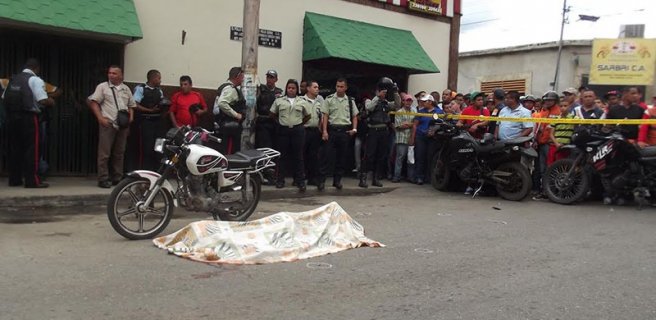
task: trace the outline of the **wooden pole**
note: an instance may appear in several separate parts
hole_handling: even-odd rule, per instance
[[[252,149],[254,145],[254,135],[255,133],[253,125],[256,114],[255,110],[257,89],[257,64],[259,36],[259,16],[260,0],[244,0],[243,25],[242,54],[242,68],[244,72],[244,79],[241,88],[243,94],[246,100],[247,107],[244,115],[246,120],[243,123],[243,128],[241,142],[241,146],[242,150]]]

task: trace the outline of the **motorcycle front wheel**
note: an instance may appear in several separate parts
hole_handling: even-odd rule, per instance
[[[520,201],[527,196],[531,188],[531,178],[527,168],[519,162],[507,162],[498,166],[495,171],[501,171],[510,173],[509,177],[504,177],[505,183],[497,182],[495,184],[497,192],[503,199],[514,201]]]
[[[443,191],[448,191],[450,185],[451,171],[447,167],[444,161],[437,156],[433,160],[431,164],[431,184],[436,190]]]
[[[570,175],[570,170],[576,162],[572,159],[562,159],[555,162],[548,167],[543,177],[543,189],[548,198],[553,202],[561,204],[570,204],[582,199],[587,193],[590,188],[590,174],[581,168],[575,168]]]
[[[159,190],[148,207],[143,205],[146,199],[146,194],[150,186],[150,181],[146,179],[140,179],[132,177],[127,177],[120,182],[113,190],[108,201],[107,212],[110,223],[116,232],[128,239],[133,240],[140,240],[152,238],[164,230],[169,223],[173,214],[174,203],[171,195],[163,189]]]
[[[261,191],[261,186],[262,182],[258,174],[252,174],[249,176],[250,182],[250,190],[246,190],[251,194],[251,199],[246,203],[241,204],[240,208],[230,208],[227,210],[221,210],[217,212],[219,218],[223,221],[244,221],[248,219],[256,209],[260,199]]]

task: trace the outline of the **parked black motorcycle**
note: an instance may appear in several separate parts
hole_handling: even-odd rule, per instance
[[[517,201],[524,199],[531,189],[531,177],[527,166],[523,164],[522,157],[529,161],[537,157],[536,150],[523,146],[533,138],[523,137],[508,141],[495,141],[492,134],[486,133],[482,139],[476,139],[465,129],[458,128],[454,125],[449,123],[438,123],[433,126],[435,140],[440,146],[440,150],[433,158],[431,165],[431,183],[433,187],[441,191],[446,191],[457,180],[476,188],[474,196],[487,184],[494,186],[498,194],[503,198],[508,200]]]
[[[641,149],[634,144],[627,142],[619,130],[605,132],[594,129],[581,129],[572,136],[572,144],[562,147],[573,151],[574,156],[556,161],[546,170],[543,182],[543,188],[546,194],[551,201],[562,204],[570,204],[583,199],[591,188],[591,180],[594,174],[599,174],[605,190],[611,194],[620,197],[633,197],[640,207],[656,200],[653,196],[656,191],[656,147],[649,147]]]

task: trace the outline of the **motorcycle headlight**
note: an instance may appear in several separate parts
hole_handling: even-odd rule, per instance
[[[164,147],[166,141],[167,140],[163,138],[159,138],[155,140],[154,151],[159,153],[163,153]]]

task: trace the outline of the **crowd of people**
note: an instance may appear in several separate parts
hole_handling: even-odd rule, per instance
[[[420,185],[430,179],[429,163],[437,150],[429,129],[435,115],[469,131],[474,137],[481,138],[488,132],[501,141],[532,135],[538,157],[533,168],[533,199],[543,199],[541,179],[548,165],[563,155],[558,149],[570,141],[576,125],[513,121],[495,121],[491,119],[459,120],[456,115],[516,118],[639,119],[656,117],[656,109],[642,102],[641,92],[635,87],[626,87],[622,92],[610,91],[600,98],[589,88],[569,88],[560,93],[550,91],[538,97],[497,89],[490,93],[478,92],[462,94],[450,89],[430,92],[421,91],[413,95],[400,91],[390,78],[381,78],[370,95],[350,96],[347,78],[336,79],[333,93],[324,97],[320,93],[319,82],[312,80],[288,80],[283,88],[278,87],[278,72],[268,69],[265,83],[258,86],[255,121],[255,148],[274,148],[282,153],[275,176],[267,177],[269,183],[279,188],[285,187],[285,177],[292,177],[292,184],[302,192],[311,184],[324,191],[327,177],[332,176],[332,187],[342,190],[342,179],[352,167],[359,181],[359,188],[382,187],[382,180],[387,179],[393,183],[406,181]],[[108,68],[107,81],[100,83],[86,101],[99,125],[98,156],[98,187],[108,188],[118,183],[126,170],[143,169],[156,170],[160,160],[153,149],[154,141],[171,127],[198,126],[200,117],[211,112],[218,126],[224,143],[219,147],[224,154],[239,152],[246,101],[240,89],[244,74],[240,67],[231,68],[226,82],[219,87],[213,105],[209,107],[200,92],[194,90],[191,76],[184,75],[179,78],[180,89],[168,99],[161,88],[161,72],[151,69],[146,76],[146,82],[138,85],[132,91],[124,82],[121,68],[115,65]],[[38,77],[39,65],[35,59],[29,59],[24,70],[12,78],[4,95],[10,128],[10,186],[47,187],[38,177],[39,135],[38,117],[41,110],[55,103],[45,92],[43,81]],[[656,144],[656,126],[624,126],[625,136],[641,147]],[[470,186],[465,193],[473,192]]]

